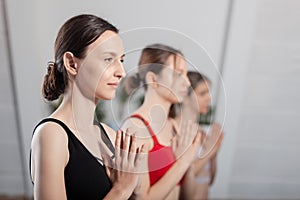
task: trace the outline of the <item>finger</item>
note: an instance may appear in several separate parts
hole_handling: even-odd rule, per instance
[[[204,141],[206,140],[206,136],[205,132],[201,132],[201,140],[200,141],[201,145],[204,145]]]
[[[214,137],[218,136],[221,132],[221,127],[217,124],[213,124],[212,127],[212,134]]]
[[[139,164],[137,163],[139,162],[143,159],[146,153],[147,153],[146,146],[145,144],[142,144],[142,147],[141,145],[138,149],[137,147],[137,152],[135,158],[135,165]]]
[[[121,154],[121,144],[122,136],[122,132],[123,131],[119,130],[118,129],[115,141],[115,161],[117,166],[115,167],[119,167],[120,160]]]
[[[193,125],[191,120],[188,120],[187,124],[186,131],[183,137],[184,137],[183,143],[186,145],[188,145],[192,143],[192,138],[194,138],[193,135],[194,135],[192,131],[194,131],[191,129],[193,129],[192,127]]]
[[[171,146],[174,153],[177,147],[177,143],[176,145],[177,141],[176,137],[172,137],[171,142]]]
[[[113,168],[112,166],[112,162],[109,156],[108,156],[104,154],[102,154],[103,162],[106,172],[109,178],[111,179],[111,174],[112,174],[111,172]]]
[[[181,124],[180,129],[179,135],[182,135],[186,129],[187,123],[187,121],[183,120]]]
[[[218,135],[218,131],[217,131],[215,126],[211,126],[211,128],[207,137],[207,143],[213,141],[211,140],[216,140]]]
[[[197,133],[193,141],[193,146],[194,144],[197,148],[198,149],[199,148],[201,143],[200,144],[201,140],[201,134],[199,133]]]
[[[145,166],[147,165],[146,158],[147,153],[147,149],[145,144],[144,144],[139,148],[138,149],[137,153],[135,157],[134,165],[137,169],[137,172],[142,172],[142,169],[146,169]]]
[[[189,133],[189,121],[190,123],[189,119],[185,124],[183,132],[181,133],[182,135],[182,141],[181,139],[182,143],[181,144],[185,145],[186,143],[187,138]]]
[[[192,142],[196,136],[200,131],[198,130],[200,130],[200,126],[196,123],[192,123],[192,129],[191,130],[192,134],[191,137],[192,135],[191,139],[192,137],[191,141],[188,142],[192,143]],[[201,133],[200,135],[200,141],[201,139]]]
[[[179,135],[179,129],[178,131],[179,127],[175,125],[173,125],[173,128],[177,136],[178,133]]]
[[[221,133],[218,138],[217,142],[217,146],[220,146],[223,140],[224,136],[224,135],[225,134]]]
[[[220,136],[221,134],[222,136],[222,133],[220,129],[219,128],[215,128],[214,133],[212,136],[214,141],[216,142]]]
[[[132,135],[130,140],[131,140],[131,142],[128,158],[128,162],[133,166],[134,166],[134,162],[136,155],[137,150],[136,146],[137,146],[136,142],[136,138],[135,135]]]
[[[177,142],[178,146],[181,146],[183,142],[184,138],[185,135],[186,137],[186,133],[187,123],[186,121],[183,121],[182,125],[181,125],[179,134],[177,136]]]
[[[123,140],[122,153],[121,155],[123,156],[128,156],[129,149],[131,144],[130,145],[131,139],[131,134],[129,130],[129,128],[127,128],[126,131],[125,136],[123,133]],[[129,157],[125,157],[127,158]]]
[[[137,147],[136,149],[137,144],[137,140],[135,134],[135,133],[131,135],[130,138],[130,147],[129,151],[132,153],[136,153]]]
[[[121,145],[122,141],[121,143],[122,137],[122,130],[118,130],[116,134],[115,144],[115,148],[117,149],[121,149]]]
[[[184,137],[181,130],[181,134],[178,135],[174,137],[174,142],[175,148],[179,148],[177,147],[182,146],[183,141],[183,137]]]

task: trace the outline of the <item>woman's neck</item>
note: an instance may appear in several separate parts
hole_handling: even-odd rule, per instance
[[[137,109],[135,113],[139,113],[140,114],[150,122],[157,123],[165,121],[168,117],[171,104],[171,102],[170,102],[165,99],[164,99],[155,93],[154,92],[150,93],[151,92],[146,92],[145,96],[144,101],[141,107]]]
[[[95,107],[96,109],[96,103],[89,99],[84,96],[83,95],[75,84],[73,85],[70,84],[70,87],[66,89],[62,102],[58,109],[51,115],[58,118],[60,118],[63,120],[69,125],[71,129],[78,131],[85,131],[91,129],[93,126]]]

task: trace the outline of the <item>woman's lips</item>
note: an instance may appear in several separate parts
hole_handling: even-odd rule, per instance
[[[106,84],[116,89],[118,87],[119,83],[118,82],[116,83],[108,83]]]

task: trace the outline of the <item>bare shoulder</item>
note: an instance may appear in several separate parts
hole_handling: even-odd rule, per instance
[[[140,119],[139,118],[131,117],[130,118],[126,118],[123,122],[121,126],[121,128],[123,131],[127,129],[127,128],[138,129],[145,129],[146,127],[145,123]]]
[[[64,145],[68,143],[68,138],[66,133],[64,129],[58,124],[54,122],[45,122],[37,127],[34,133],[32,140],[32,147],[35,145],[47,145],[45,144],[51,145],[55,145],[55,144],[59,145],[63,144]]]
[[[135,136],[137,140],[138,145],[145,145],[146,147],[146,149],[148,149],[152,148],[153,144],[153,142],[151,136],[147,127],[143,121],[141,119],[133,117],[129,117],[131,118],[126,118],[123,122],[120,128],[121,130],[125,132],[128,129],[131,134],[132,132]]]
[[[133,133],[139,138],[145,138],[149,137],[149,132],[146,125],[141,119],[135,118],[131,117],[133,118],[127,118],[127,119],[123,121],[123,123],[120,128],[123,131],[127,131],[125,130],[129,129],[129,131]]]

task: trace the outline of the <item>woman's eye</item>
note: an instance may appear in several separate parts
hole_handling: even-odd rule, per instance
[[[200,96],[204,96],[209,92],[206,91],[204,92],[200,92],[199,94]]]
[[[112,58],[105,58],[104,61],[106,62],[110,62],[114,59]]]
[[[124,59],[120,59],[120,62],[123,63],[124,61]]]

